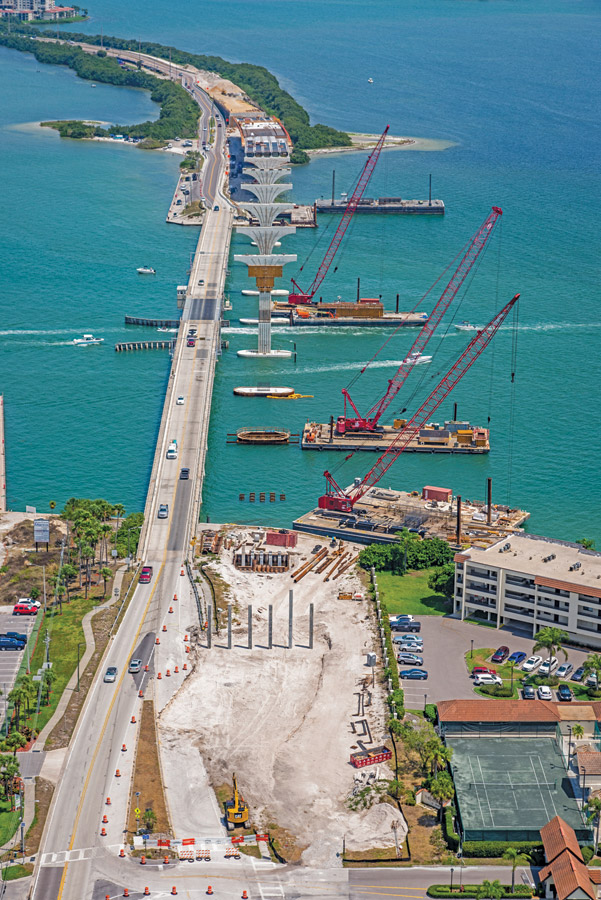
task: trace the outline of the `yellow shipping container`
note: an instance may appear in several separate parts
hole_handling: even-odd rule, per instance
[[[393,422],[393,428],[398,430],[402,428],[407,424],[407,420],[405,419],[395,419]]]

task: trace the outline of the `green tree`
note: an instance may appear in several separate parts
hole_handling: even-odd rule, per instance
[[[144,811],[143,816],[143,821],[146,828],[149,833],[152,833],[157,821],[157,817],[154,811],[150,807]]]
[[[428,786],[428,790],[432,795],[441,805],[446,801],[452,800],[455,794],[454,784],[452,778],[448,772],[441,771],[431,780]]]
[[[488,880],[484,880],[478,888],[476,892],[476,897],[480,900],[500,900],[504,894],[504,890],[498,879],[492,882]]]
[[[3,740],[2,745],[3,748],[12,752],[15,759],[17,750],[23,747],[27,744],[27,740],[24,735],[17,731],[11,731],[7,737]]]
[[[572,737],[576,739],[576,740],[581,739],[584,735],[584,730],[582,725],[578,723],[572,726]]]
[[[451,747],[446,747],[439,738],[428,742],[425,749],[427,762],[430,766],[433,775],[436,776],[439,770],[447,767],[451,760],[453,751]]]
[[[597,797],[590,797],[586,804],[585,809],[587,816],[587,821],[589,824],[594,821],[596,823],[595,840],[594,850],[596,855],[599,843],[599,833],[601,821],[601,799]]]
[[[588,656],[583,665],[584,672],[587,677],[592,674],[596,675],[597,681],[596,690],[601,686],[601,654],[597,653],[593,653]]]
[[[552,626],[548,626],[541,629],[535,636],[535,643],[533,647],[534,654],[541,650],[547,650],[549,665],[552,657],[556,657],[560,651],[562,653],[567,661],[568,655],[562,644],[567,641],[569,637],[567,633],[563,630]]]
[[[71,564],[64,564],[60,571],[61,579],[64,586],[68,603],[70,600],[70,581],[78,576],[77,568]]]
[[[450,563],[444,566],[435,568],[430,575],[428,579],[428,587],[435,593],[442,594],[448,599],[453,599],[454,595],[455,569],[454,564]]]
[[[576,543],[581,545],[585,549],[591,550],[595,550],[595,541],[591,539],[581,538],[576,541]]]
[[[511,862],[512,868],[512,877],[511,888],[513,894],[515,891],[515,874],[517,866],[521,863],[525,861],[524,855],[514,847],[509,847],[503,854],[503,858]]]
[[[103,596],[106,596],[107,584],[108,580],[112,577],[112,571],[109,567],[105,566],[100,569],[100,576],[103,578],[104,586]]]
[[[45,704],[48,705],[49,701],[49,695],[51,691],[52,685],[56,679],[56,674],[50,669],[44,669],[42,677],[42,689],[45,695]]]
[[[14,782],[14,778],[20,774],[20,768],[16,758],[7,753],[0,755],[0,782],[5,799],[7,800],[11,797],[13,792],[12,787]]]
[[[34,600],[37,600],[40,596],[41,592],[39,588],[35,586],[30,589],[29,594],[30,598]]]

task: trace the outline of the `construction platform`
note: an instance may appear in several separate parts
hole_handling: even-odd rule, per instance
[[[530,513],[521,509],[492,504],[489,525],[486,503],[461,499],[461,540],[457,542],[457,500],[450,491],[440,489],[424,489],[421,494],[416,491],[409,492],[373,487],[359,501],[351,514],[315,509],[293,521],[293,529],[321,536],[334,537],[358,544],[392,543],[397,540],[396,533],[404,527],[423,537],[439,537],[455,547],[469,546],[488,547],[505,536],[520,530]],[[444,501],[427,498],[434,490],[447,495]]]
[[[406,423],[406,419],[397,419],[392,426],[380,426],[376,432],[355,431],[339,434],[333,416],[330,423],[307,422],[303,430],[301,445],[303,450],[373,451],[382,452],[390,446]],[[441,426],[437,423],[429,423],[422,427],[416,437],[405,447],[404,452],[469,454],[484,454],[490,452],[490,434],[488,429],[471,426],[469,422],[447,421]]]
[[[356,210],[359,213],[417,215],[445,215],[445,204],[441,199],[423,200],[406,200],[400,197],[380,197],[378,198],[363,198],[359,200]],[[316,211],[322,213],[342,213],[346,210],[348,203],[348,196],[343,194],[339,199],[320,199],[315,201]]]

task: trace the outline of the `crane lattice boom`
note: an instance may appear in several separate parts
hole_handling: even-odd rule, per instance
[[[407,446],[417,435],[420,429],[453,389],[488,345],[514,305],[518,300],[520,295],[516,294],[470,342],[462,354],[422,405],[402,429],[358,485],[354,486],[347,496],[328,471],[324,472],[327,482],[327,493],[318,499],[318,508],[347,512],[351,512],[354,505],[370,488],[378,482]]]
[[[414,342],[407,356],[393,377],[389,381],[387,390],[383,397],[373,406],[365,417],[358,414],[354,417],[346,417],[346,400],[357,413],[356,407],[346,389],[342,390],[345,400],[345,415],[337,418],[337,432],[342,435],[347,431],[375,431],[381,417],[401,388],[442,319],[486,245],[502,212],[496,205],[471,240],[467,250],[433,310]]]
[[[292,304],[310,303],[324,279],[329,269],[355,211],[363,195],[377,162],[390,126],[388,124],[369,156],[355,188],[351,196],[330,244],[314,279],[308,290],[304,293],[293,278],[292,283],[299,293],[289,293],[288,301]]]

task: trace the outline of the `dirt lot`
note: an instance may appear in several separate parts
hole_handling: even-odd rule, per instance
[[[390,824],[396,812],[385,802],[362,812],[351,812],[345,804],[357,771],[349,764],[349,754],[359,746],[350,724],[358,721],[358,692],[371,671],[366,668],[366,652],[376,647],[369,603],[337,599],[339,589],[362,590],[359,578],[351,571],[335,581],[323,582],[324,575],[309,574],[295,586],[289,574],[260,574],[235,570],[231,550],[224,550],[213,568],[230,586],[230,601],[235,604],[233,648],[228,651],[225,633],[213,639],[213,648],[195,647],[195,669],[160,716],[161,742],[173,749],[193,744],[199,749],[214,786],[229,782],[234,770],[255,824],[265,829],[274,823],[294,835],[305,864],[319,866],[337,865],[344,835],[348,851],[394,845]],[[374,746],[386,738],[384,697],[377,683],[365,712]],[[294,644],[288,650],[288,589],[294,588]],[[297,562],[309,558],[315,539],[299,535]],[[246,605],[253,604],[254,650],[247,649]],[[311,602],[315,604],[314,649],[308,649],[308,609]],[[273,604],[274,648],[267,649],[268,604]],[[171,752],[165,755],[164,766],[177,755]],[[384,766],[380,775],[393,777]]]

